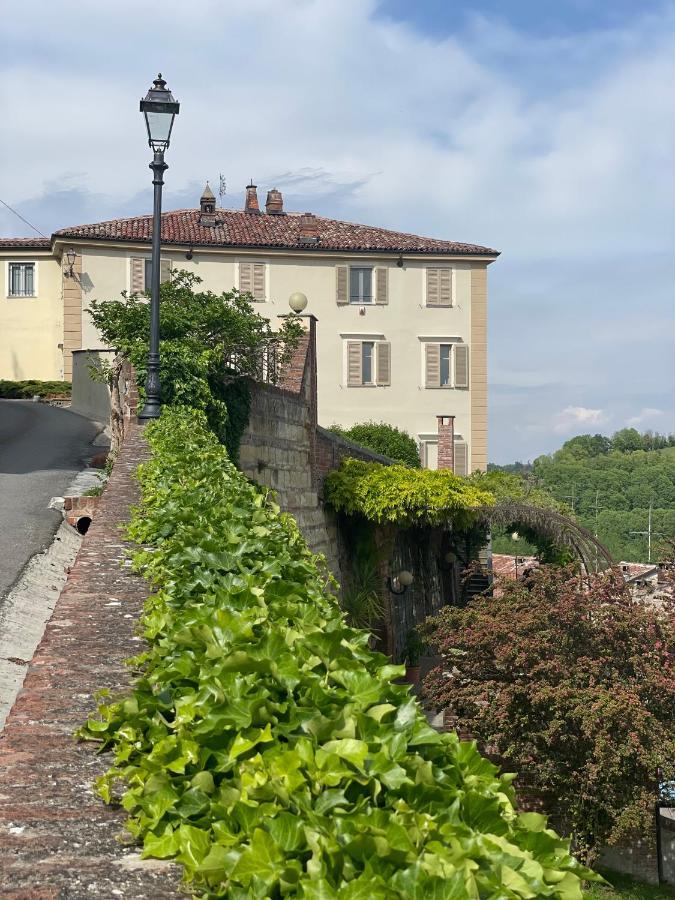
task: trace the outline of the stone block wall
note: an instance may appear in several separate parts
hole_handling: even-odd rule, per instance
[[[325,555],[330,569],[339,581],[340,575],[335,530],[332,514],[324,510],[320,502],[315,483],[310,409],[304,396],[273,385],[255,383],[251,385],[251,411],[249,423],[240,443],[239,468],[250,478],[260,484],[274,489],[279,504],[284,511],[293,515],[311,550]]]

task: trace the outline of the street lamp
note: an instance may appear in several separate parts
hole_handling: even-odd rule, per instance
[[[138,415],[139,420],[159,418],[161,410],[159,368],[159,296],[161,240],[161,204],[163,180],[163,174],[168,167],[164,160],[164,150],[168,148],[174,119],[179,112],[179,103],[175,101],[160,73],[145,97],[140,103],[140,111],[144,114],[148,135],[149,146],[154,150],[153,162],[149,165],[153,173],[154,197],[152,241],[150,328],[150,336],[146,386],[146,401],[143,409]]]

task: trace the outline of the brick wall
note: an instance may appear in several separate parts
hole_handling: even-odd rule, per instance
[[[94,522],[88,531],[0,737],[0,896],[15,900],[68,898],[74,900],[93,897],[176,898],[184,896],[179,889],[180,875],[177,867],[158,861],[142,861],[129,838],[120,842],[125,814],[118,808],[106,807],[92,792],[92,781],[107,769],[111,759],[96,754],[96,745],[74,741],[73,732],[94,712],[93,693],[106,687],[115,695],[127,690],[132,674],[123,660],[138,653],[142,645],[136,633],[136,622],[147,592],[147,584],[122,565],[126,548],[119,526],[128,519],[130,506],[137,501],[137,485],[132,473],[148,453],[139,428],[132,424],[99,504]]]

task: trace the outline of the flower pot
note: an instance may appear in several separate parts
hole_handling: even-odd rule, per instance
[[[420,676],[420,665],[414,666],[406,666],[406,670],[405,677],[406,682],[415,685],[419,684]]]

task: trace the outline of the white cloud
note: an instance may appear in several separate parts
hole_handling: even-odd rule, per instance
[[[657,408],[643,407],[637,415],[630,417],[625,421],[628,426],[637,428],[656,423],[663,419],[664,411]]]
[[[491,449],[530,458],[533,435],[507,427],[515,419],[545,426],[553,444],[568,428],[601,425],[600,421],[575,418],[569,410],[612,411],[620,422],[638,408],[664,407],[663,428],[675,425],[661,386],[675,382],[669,259],[675,250],[672,216],[675,197],[675,2],[664,3],[659,13],[632,15],[625,27],[548,39],[520,33],[483,15],[462,33],[423,35],[408,24],[383,19],[374,0],[192,0],[187,16],[183,0],[165,0],[161,18],[148,0],[117,0],[116,4],[5,0],[0,52],[0,94],[6,139],[0,144],[0,195],[43,230],[151,210],[149,155],[138,103],[159,68],[182,106],[168,155],[165,208],[195,203],[204,180],[227,176],[227,205],[239,205],[244,186],[252,176],[263,191],[275,185],[283,189],[287,206],[430,235],[486,244],[503,250],[503,258],[490,268],[491,380],[528,388],[508,409],[493,390]],[[30,234],[7,213],[0,210],[0,234]],[[561,385],[555,394],[537,394],[537,385]],[[564,409],[552,421],[550,409]]]
[[[568,406],[555,416],[554,431],[558,433],[564,433],[580,427],[585,428],[599,426],[605,424],[609,418],[602,409],[593,409],[580,406]]]

